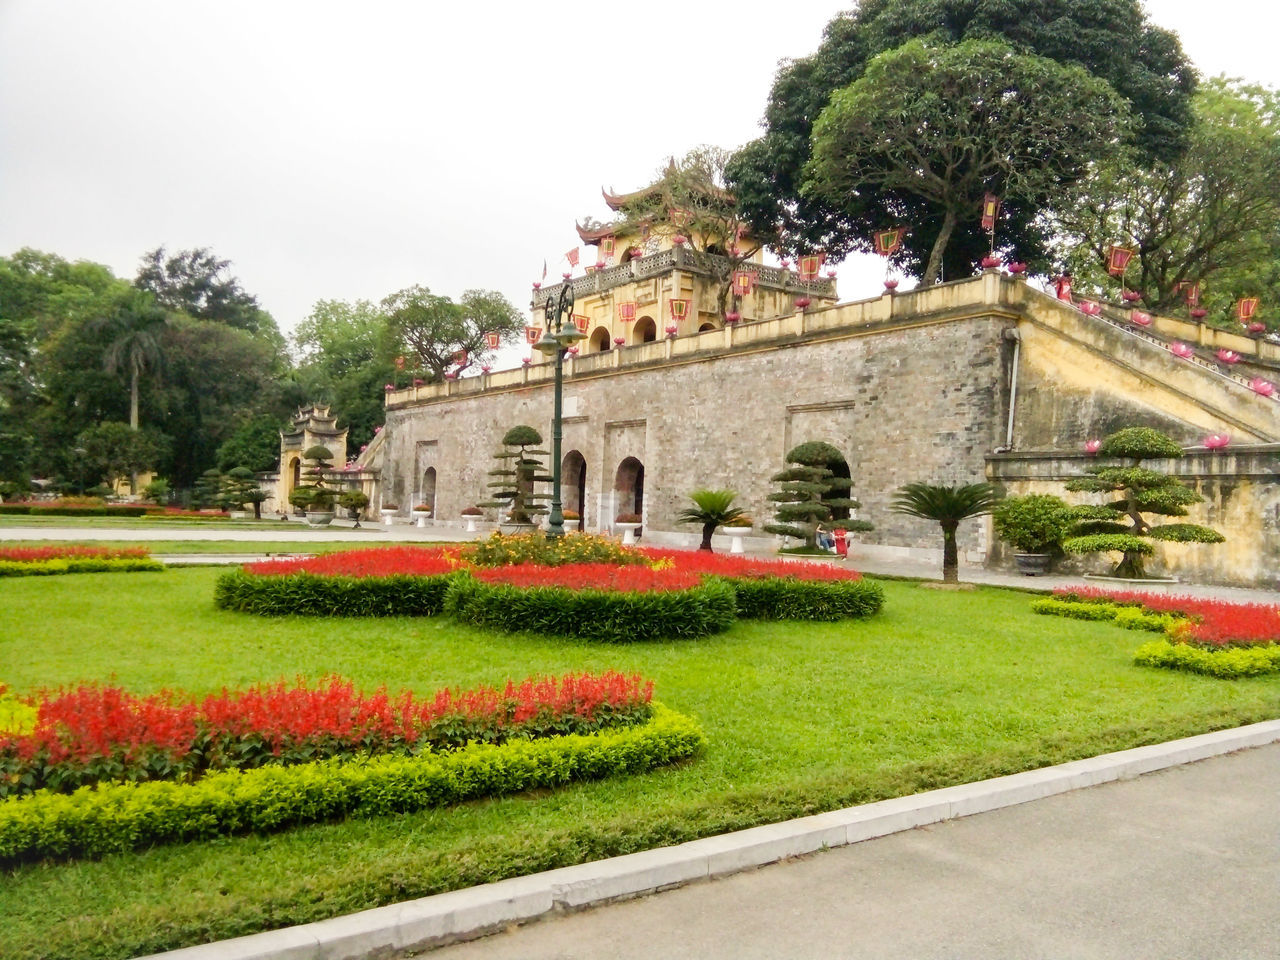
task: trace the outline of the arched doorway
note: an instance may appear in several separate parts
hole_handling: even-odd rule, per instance
[[[643,316],[636,321],[633,327],[631,342],[635,344],[651,342],[657,340],[657,327],[653,318],[648,316]]]
[[[718,329],[715,323],[710,321],[706,321],[701,324],[698,329],[698,332],[703,332]]]
[[[561,493],[564,511],[575,511],[578,515],[578,521],[566,520],[565,525],[566,529],[575,529],[582,532],[585,528],[586,510],[586,459],[578,450],[572,450],[562,459],[562,480]]]
[[[300,468],[300,459],[294,456],[290,462],[291,479],[289,489],[286,493],[290,493],[299,486],[301,477]]]
[[[842,456],[838,461],[831,461],[826,464],[827,468],[831,470],[834,478],[849,480],[851,476],[849,464]],[[832,520],[848,520],[851,516],[851,508],[843,506],[832,506]],[[850,490],[842,485],[839,488],[832,490],[829,496],[833,498],[850,498]]]
[[[617,471],[614,485],[616,509],[615,516],[626,514],[643,515],[644,477],[644,465],[635,457],[627,457],[620,464]]]
[[[611,347],[610,332],[605,326],[599,326],[590,336],[588,352],[596,353],[601,352],[607,352]]]
[[[431,510],[433,517],[437,514],[435,510],[437,470],[433,467],[429,467],[425,470],[422,480],[421,490],[418,502],[424,505]]]

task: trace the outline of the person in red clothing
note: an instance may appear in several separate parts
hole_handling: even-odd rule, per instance
[[[1072,292],[1072,285],[1073,279],[1070,273],[1064,271],[1054,282],[1056,294],[1058,299],[1069,303],[1073,301]]]
[[[842,528],[836,528],[833,531],[835,549],[838,556],[842,560],[847,558],[848,552],[848,531]]]

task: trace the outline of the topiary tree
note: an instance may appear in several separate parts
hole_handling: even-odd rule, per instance
[[[350,512],[351,519],[359,521],[359,512],[369,504],[369,498],[363,491],[355,489],[346,489],[338,497],[338,504]]]
[[[746,516],[741,509],[731,506],[738,493],[731,490],[704,490],[693,491],[689,496],[696,506],[686,508],[677,516],[677,521],[683,523],[699,523],[702,527],[702,539],[699,550],[712,551],[711,539],[716,529],[720,525],[730,526]]]
[[[1186,517],[1186,506],[1204,499],[1179,479],[1141,465],[1144,460],[1178,458],[1184,454],[1180,446],[1168,436],[1151,428],[1131,426],[1105,437],[1097,455],[1129,461],[1121,466],[1094,465],[1087,468],[1088,476],[1068,481],[1067,490],[1119,494],[1118,498],[1107,504],[1077,506],[1071,510],[1077,522],[1062,548],[1069,553],[1120,552],[1121,558],[1111,572],[1112,576],[1139,579],[1145,576],[1145,559],[1156,552],[1152,541],[1220,543],[1226,538],[1211,528],[1189,523],[1152,524],[1143,514],[1165,517]]]
[[[238,466],[231,469],[223,479],[223,494],[229,503],[240,510],[244,510],[246,503],[250,502],[252,492],[259,488],[253,473],[248,467]]]
[[[193,504],[197,509],[215,505],[220,505],[224,502],[224,478],[220,471],[215,468],[211,468],[202,473],[193,485]]]
[[[335,497],[335,492],[325,486],[324,474],[332,469],[332,452],[325,446],[316,444],[304,451],[303,458],[308,463],[303,475],[308,479],[307,485],[313,492],[312,500],[308,507],[320,512],[331,511]]]
[[[799,444],[786,454],[786,461],[792,465],[772,476],[771,480],[780,485],[780,489],[768,495],[768,499],[779,504],[774,514],[776,523],[764,525],[763,529],[768,532],[803,540],[806,548],[815,549],[817,525],[831,520],[835,509],[858,509],[860,502],[847,496],[852,484],[850,479],[836,476],[831,465],[843,462],[843,457],[835,447],[825,442],[816,441]],[[840,524],[850,531],[864,531],[874,529],[874,525],[862,520],[840,519]]]
[[[1073,524],[1071,509],[1060,497],[1047,494],[1032,494],[1005,498],[992,511],[995,533],[1020,553],[1029,554],[1045,553],[1055,549],[1071,531]]]
[[[999,497],[992,484],[980,483],[958,486],[952,486],[911,483],[898,489],[891,507],[896,512],[939,522],[944,535],[943,580],[947,583],[958,583],[958,549],[956,535],[959,523],[964,519],[989,513]]]
[[[494,455],[494,459],[502,461],[503,467],[488,471],[488,475],[497,478],[487,485],[493,490],[492,499],[478,506],[492,508],[507,508],[509,522],[527,524],[534,523],[539,516],[546,513],[549,508],[538,501],[549,499],[549,495],[535,493],[534,484],[552,482],[542,458],[549,455],[548,451],[535,448],[544,441],[540,432],[531,426],[517,425],[506,432],[502,439],[503,449]]]

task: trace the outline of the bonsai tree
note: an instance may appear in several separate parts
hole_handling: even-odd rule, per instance
[[[1020,553],[1027,554],[1047,553],[1057,549],[1072,527],[1071,509],[1060,497],[1044,494],[1033,494],[1002,499],[992,512],[996,534]]]
[[[844,461],[836,447],[824,442],[807,442],[794,447],[786,456],[786,461],[792,465],[772,476],[771,480],[781,486],[767,498],[779,504],[774,514],[776,522],[764,526],[764,531],[803,540],[806,549],[816,549],[817,528],[821,523],[830,522],[836,509],[852,510],[861,506],[860,502],[847,496],[853,481],[835,475],[830,465]],[[873,525],[863,520],[839,519],[839,523],[847,530],[862,531],[874,529]]]
[[[701,524],[702,530],[702,539],[699,550],[712,551],[712,537],[717,527],[723,525],[730,526],[742,520],[745,516],[741,510],[731,505],[738,494],[734,491],[725,489],[717,490],[702,489],[688,494],[695,506],[685,508],[677,517],[677,522]]]
[[[252,470],[243,466],[237,466],[229,471],[223,479],[223,493],[228,502],[240,510],[244,510],[246,503],[250,502],[252,492],[259,488]]]
[[[335,496],[335,492],[325,486],[324,474],[332,469],[332,452],[322,445],[315,445],[304,451],[303,456],[307,463],[307,467],[304,473],[308,480],[307,486],[314,491],[312,501],[307,507],[318,512],[326,512],[332,509]]]
[[[338,497],[338,504],[349,511],[350,518],[359,522],[359,511],[365,508],[370,503],[369,498],[363,491],[355,489],[348,489],[341,492]]]
[[[300,510],[305,511],[315,503],[315,488],[301,485],[294,488],[290,493],[288,497],[289,503]]]
[[[220,471],[214,468],[205,471],[196,480],[193,487],[193,504],[197,509],[220,504],[225,501],[223,497],[224,478]]]
[[[1155,553],[1153,541],[1219,543],[1226,538],[1209,527],[1187,523],[1152,524],[1143,514],[1165,517],[1185,517],[1187,505],[1202,501],[1202,497],[1177,478],[1142,466],[1143,460],[1181,458],[1183,451],[1169,436],[1147,427],[1130,427],[1105,437],[1097,455],[1127,461],[1121,465],[1093,465],[1086,469],[1087,476],[1071,480],[1066,485],[1068,490],[1118,494],[1117,499],[1099,506],[1082,505],[1071,509],[1077,523],[1062,548],[1070,553],[1119,552],[1122,556],[1111,572],[1111,576],[1139,579],[1145,576],[1145,559]]]
[[[503,463],[502,467],[489,471],[488,475],[497,478],[487,485],[493,489],[492,500],[478,506],[494,508],[507,507],[509,523],[531,524],[549,509],[541,501],[548,499],[548,495],[534,493],[536,483],[552,482],[541,457],[548,456],[547,450],[535,449],[543,440],[541,434],[531,426],[517,425],[506,432],[502,439],[503,449],[493,456]]]
[[[958,553],[956,533],[961,520],[989,513],[998,498],[995,488],[990,483],[979,483],[960,486],[947,486],[922,483],[912,483],[899,488],[894,497],[891,508],[895,512],[938,522],[942,528],[944,539],[943,562],[943,580],[947,583],[958,583]]]

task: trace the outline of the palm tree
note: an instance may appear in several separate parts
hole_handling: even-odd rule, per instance
[[[949,583],[958,583],[958,557],[956,530],[963,519],[988,513],[999,498],[996,489],[989,483],[979,483],[960,486],[949,486],[912,483],[899,488],[892,502],[892,511],[938,522],[941,526],[944,534],[943,581]]]
[[[148,293],[135,292],[116,311],[111,317],[100,322],[111,331],[112,338],[103,355],[105,369],[111,374],[127,369],[130,377],[130,427],[135,431],[139,429],[139,377],[144,370],[154,371],[161,363],[161,335],[167,323],[167,316]]]
[[[732,506],[732,502],[738,494],[731,490],[698,490],[689,495],[695,506],[683,510],[677,518],[678,522],[702,524],[702,540],[699,550],[712,551],[711,540],[717,526],[732,524],[746,517],[742,510]]]

